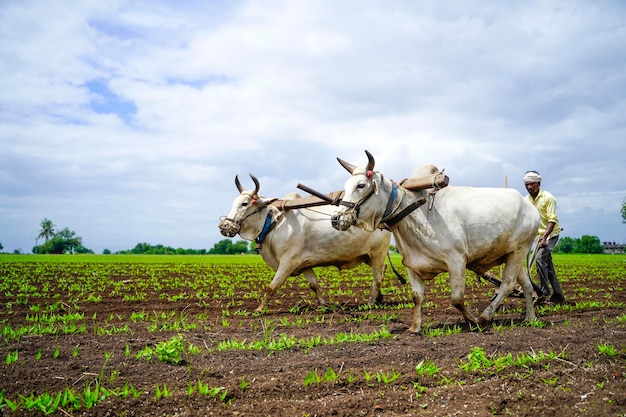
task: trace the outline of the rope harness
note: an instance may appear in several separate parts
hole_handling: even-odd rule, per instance
[[[437,182],[433,180],[431,189],[428,193],[428,198],[420,197],[410,203],[400,211],[397,211],[406,195],[406,189],[401,186],[405,179],[398,185],[391,179],[392,188],[390,196],[384,211],[383,216],[380,222],[379,228],[390,228],[399,222],[407,216],[430,200],[428,208],[430,211],[433,206],[436,193],[443,188]],[[374,194],[374,187],[372,187],[369,193],[362,196],[356,202],[352,203],[350,208],[346,210],[343,214],[348,215],[360,222],[358,214],[360,206]],[[384,180],[381,173],[381,181]],[[400,199],[397,198],[400,192]]]
[[[256,209],[252,211],[245,216],[238,220],[222,216],[220,219],[220,224],[219,228],[227,233],[231,237],[235,235],[239,232],[244,221],[245,221],[250,217],[259,213],[270,205],[275,199],[269,201],[258,205]],[[259,235],[255,238],[255,242],[259,244],[263,243],[268,234],[274,227],[276,223],[273,219],[273,215],[271,211],[268,211],[263,228]],[[256,206],[258,200],[258,196],[247,193],[241,193],[248,196]]]
[[[426,201],[425,197],[421,197],[411,203],[403,209],[394,214],[400,205],[406,194],[405,188],[399,187],[392,180],[392,192],[382,219],[381,222],[387,228],[392,227],[412,212],[423,205]],[[398,188],[400,190],[402,195],[392,211],[391,207],[396,196]]]

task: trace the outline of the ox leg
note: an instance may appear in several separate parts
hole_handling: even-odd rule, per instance
[[[370,306],[374,306],[376,303],[380,303],[384,300],[380,290],[386,269],[386,265],[383,258],[382,263],[376,263],[371,265],[373,276],[373,280],[369,303]]]
[[[263,312],[267,306],[268,302],[275,293],[278,288],[283,284],[290,274],[289,272],[284,272],[288,269],[279,267],[272,281],[266,288],[264,296],[260,304],[255,311],[258,312]]]
[[[517,281],[522,287],[524,294],[525,301],[526,307],[526,316],[525,320],[528,322],[536,321],[537,319],[535,314],[533,298],[532,296],[533,290],[532,284],[528,275],[524,271],[522,267],[519,273]]]
[[[316,276],[312,269],[306,269],[303,273],[307,280],[311,289],[314,293],[320,305],[325,306],[325,301],[320,293],[320,288],[318,284]]]
[[[412,295],[414,306],[412,314],[411,324],[407,332],[416,333],[420,333],[422,329],[422,314],[421,316],[422,305],[425,298],[425,287],[424,280],[417,274],[413,271],[409,269],[408,271],[409,279],[412,290]]]
[[[492,321],[495,312],[502,303],[506,297],[510,294],[514,287],[517,280],[517,276],[518,272],[521,268],[521,263],[507,262],[503,272],[501,285],[497,295],[490,305],[483,311],[479,318],[481,324],[488,323]],[[532,292],[531,294],[531,303],[532,301]],[[525,291],[525,298],[526,296],[526,288]]]
[[[477,324],[478,322],[477,318],[473,315],[465,305],[464,301],[465,285],[466,285],[465,278],[465,268],[455,271],[449,271],[449,277],[451,289],[451,299],[452,305],[458,309],[468,323]]]

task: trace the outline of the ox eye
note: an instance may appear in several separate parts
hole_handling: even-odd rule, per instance
[[[248,206],[249,203],[247,202],[243,202],[242,205],[242,207],[244,207]]]
[[[365,183],[359,183],[358,185],[357,183],[357,188],[360,189],[366,188],[365,187]]]

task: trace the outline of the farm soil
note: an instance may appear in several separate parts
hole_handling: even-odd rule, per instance
[[[537,416],[626,416],[625,324],[616,322],[624,309],[577,309],[572,313],[549,309],[537,315],[546,327],[522,326],[523,299],[508,298],[493,322],[503,327],[469,328],[450,304],[448,294],[429,294],[426,299],[435,303],[424,308],[424,321],[433,329],[447,329],[458,324],[460,333],[438,336],[407,334],[410,308],[394,309],[394,295],[386,296],[383,308],[367,311],[351,296],[333,297],[330,310],[319,310],[310,292],[298,285],[303,278],[291,279],[277,292],[280,304],[272,303],[267,315],[236,315],[235,311],[254,311],[258,301],[246,298],[244,293],[233,295],[237,308],[220,300],[208,306],[163,300],[156,292],[141,302],[120,302],[118,298],[79,306],[87,319],[96,315],[88,333],[43,337],[26,337],[3,344],[0,387],[6,397],[15,400],[18,394],[55,393],[70,387],[79,392],[99,379],[104,386],[120,388],[127,381],[141,393],[138,397],[108,397],[89,409],[58,411],[54,415],[93,416],[484,416],[496,415]],[[179,334],[173,331],[154,332],[125,319],[132,332],[97,336],[92,329],[101,326],[111,326],[110,316],[128,317],[136,311],[157,312],[174,310],[190,318],[203,314],[211,329],[183,332],[185,341],[203,349],[178,365],[134,358],[136,352]],[[381,322],[362,318],[369,313],[397,315],[385,324],[394,337],[367,343],[350,343],[280,350],[216,350],[217,342],[232,339],[251,341],[286,335],[303,339],[318,335],[329,338],[341,332],[368,333],[380,330]],[[464,371],[458,366],[475,346],[482,348],[487,356],[505,354],[565,352],[564,356],[526,368],[512,367],[498,372]],[[466,301],[476,313],[485,307],[494,288],[484,282],[467,289]],[[187,394],[187,387],[199,380],[211,387],[225,387],[227,398]],[[414,368],[422,361],[435,363],[442,370],[435,376],[419,376]],[[304,385],[305,376],[316,371],[322,378],[330,367],[339,379]],[[604,355],[598,351],[598,343],[609,343],[621,350],[617,356]],[[395,372],[400,378],[390,382],[365,379],[365,373],[392,376]],[[14,327],[27,323],[16,320],[29,313],[16,304],[11,322]],[[8,352],[19,350],[19,363],[8,365],[3,361]],[[154,386],[167,387],[171,395],[157,400]],[[614,291],[611,301],[625,303],[626,294]],[[300,327],[280,324],[299,320],[311,322]],[[0,415],[24,415],[3,406]],[[606,288],[590,288],[588,294],[606,294]],[[41,415],[39,411],[28,410],[25,415]],[[74,311],[70,305],[64,304],[65,312]],[[11,301],[0,295],[1,304]],[[573,290],[566,282],[565,293]],[[39,350],[42,358],[34,360]],[[368,292],[367,287],[354,290]],[[132,355],[124,355],[129,347]]]

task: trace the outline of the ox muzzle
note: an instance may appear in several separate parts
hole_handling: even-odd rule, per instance
[[[357,223],[357,218],[356,214],[354,210],[344,212],[336,213],[331,216],[331,223],[334,228],[340,231],[345,231],[349,229],[349,228]]]
[[[218,227],[219,227],[220,233],[224,236],[231,238],[235,236],[239,233],[240,229],[240,223],[232,219],[224,217],[221,220]]]

